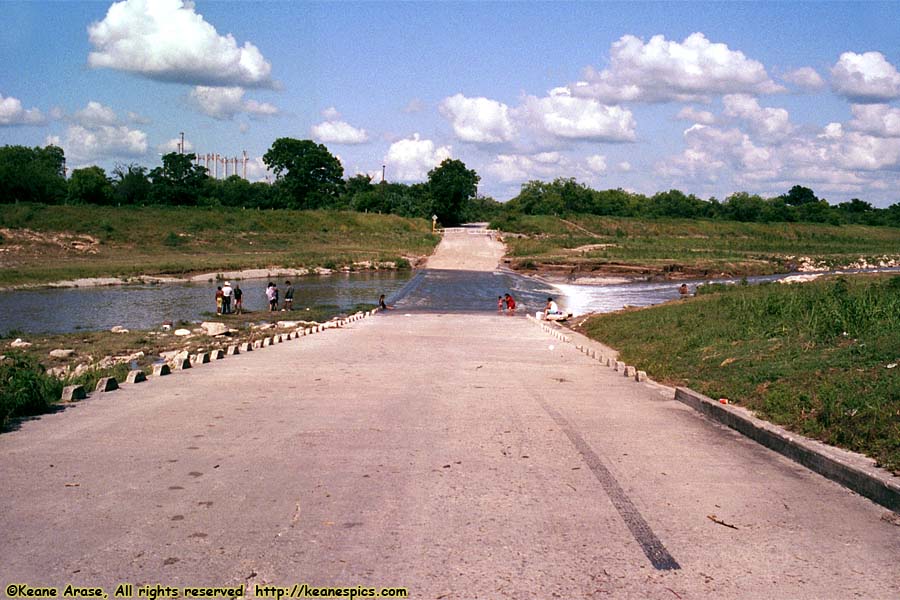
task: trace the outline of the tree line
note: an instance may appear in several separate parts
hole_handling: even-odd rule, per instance
[[[744,192],[735,193],[720,201],[714,197],[706,200],[674,189],[648,196],[619,189],[595,190],[571,178],[558,178],[551,182],[531,181],[523,184],[519,194],[504,204],[477,194],[478,174],[459,160],[447,159],[429,172],[426,182],[411,184],[384,182],[374,183],[369,175],[356,175],[345,179],[341,162],[322,145],[309,140],[278,138],[262,159],[275,176],[274,183],[250,182],[236,175],[221,180],[210,177],[204,167],[194,162],[194,154],[171,153],[161,156],[161,165],[152,169],[136,164],[117,165],[109,175],[97,165],[73,170],[67,180],[63,149],[53,146],[31,148],[7,145],[0,148],[0,203],[33,202],[56,204],[225,206],[255,209],[320,209],[374,212],[420,218],[436,216],[444,226],[469,221],[494,221],[519,214],[536,215],[588,214],[642,218],[698,218],[758,222],[808,222],[900,226],[900,202],[882,210],[857,198],[835,205],[817,197],[812,189],[797,185],[784,194],[770,198]]]

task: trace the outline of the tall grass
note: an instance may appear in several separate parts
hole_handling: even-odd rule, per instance
[[[0,362],[0,430],[5,429],[11,418],[45,413],[53,403],[59,400],[63,385],[61,381],[46,374],[43,367],[34,358],[18,352],[10,352]]]
[[[900,277],[872,277],[866,276],[819,281],[801,285],[729,286],[723,290],[684,301],[643,310],[598,316],[585,323],[587,333],[619,349],[624,360],[637,364],[657,378],[673,384],[687,385],[715,398],[724,397],[757,411],[761,416],[824,441],[869,454],[885,466],[900,472],[900,367],[896,366],[900,359]]]

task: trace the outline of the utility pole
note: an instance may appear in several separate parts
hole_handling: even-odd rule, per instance
[[[180,142],[179,146],[180,154],[184,155],[184,132],[180,132]]]
[[[385,183],[385,173],[386,165],[383,165],[382,170],[382,183]]]

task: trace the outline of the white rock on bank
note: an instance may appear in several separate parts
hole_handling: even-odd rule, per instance
[[[114,326],[109,330],[113,333],[127,333],[130,331],[122,326]]]
[[[213,336],[222,335],[228,331],[228,327],[224,324],[219,322],[201,322],[201,327],[207,335]]]
[[[26,348],[31,346],[32,344],[21,339],[22,338],[17,338],[12,342],[10,343],[10,347],[17,348]]]
[[[49,352],[49,356],[53,358],[69,358],[75,353],[75,349],[55,349]]]
[[[191,331],[187,329],[177,329],[172,333],[177,336],[187,336],[191,335]]]

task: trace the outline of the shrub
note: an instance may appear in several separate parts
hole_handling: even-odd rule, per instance
[[[11,417],[39,414],[47,411],[51,405],[60,398],[63,383],[45,372],[44,368],[33,358],[13,351],[0,364],[0,428],[5,428]]]

